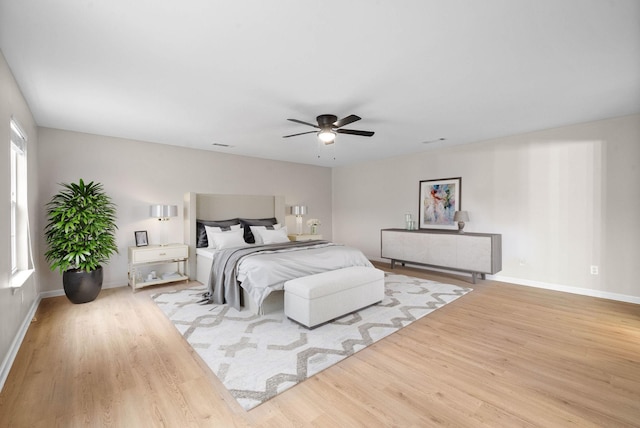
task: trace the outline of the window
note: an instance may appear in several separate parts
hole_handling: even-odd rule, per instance
[[[20,287],[29,277],[33,271],[30,252],[29,232],[27,202],[27,136],[15,120],[11,119],[10,126],[11,130],[10,145],[10,173],[11,177],[10,200],[11,211],[10,216],[10,249],[11,287]]]

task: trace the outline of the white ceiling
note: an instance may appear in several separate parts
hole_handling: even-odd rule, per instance
[[[445,144],[462,144],[497,137],[640,112],[640,0],[326,0],[228,1],[196,0],[0,0],[0,47],[36,119],[41,126],[325,166],[333,166],[423,151]],[[316,116],[325,112],[341,117],[355,113],[364,119],[345,128],[376,131],[372,138],[338,134],[335,146],[320,147],[314,134],[285,139],[281,136],[312,129],[285,120],[290,117],[313,123]],[[445,143],[422,144],[444,137]],[[215,147],[212,143],[230,144],[230,148]]]

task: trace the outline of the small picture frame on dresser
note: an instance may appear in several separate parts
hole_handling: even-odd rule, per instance
[[[147,231],[136,231],[134,232],[135,236],[135,239],[136,247],[148,246],[148,240]]]

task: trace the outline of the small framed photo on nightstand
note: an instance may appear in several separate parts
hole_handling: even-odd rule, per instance
[[[136,231],[134,232],[135,236],[135,239],[136,247],[147,246],[148,244],[148,240],[147,231]]]

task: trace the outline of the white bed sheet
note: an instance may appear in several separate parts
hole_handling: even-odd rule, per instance
[[[196,254],[210,259],[213,260],[214,255],[217,249],[213,248],[197,248],[196,250]]]

